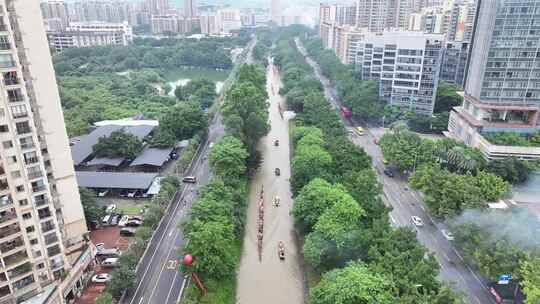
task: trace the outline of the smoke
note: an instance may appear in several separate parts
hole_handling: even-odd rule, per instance
[[[540,238],[537,237],[540,232],[540,218],[531,213],[527,208],[514,206],[508,209],[469,210],[468,209],[452,222],[453,227],[465,224],[474,224],[488,232],[490,240],[494,242],[498,240],[505,239],[511,243],[525,250],[536,249],[540,249]]]

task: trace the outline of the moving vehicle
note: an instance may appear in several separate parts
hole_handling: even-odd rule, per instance
[[[185,183],[196,183],[197,181],[196,177],[194,176],[186,176],[181,180]]]
[[[352,111],[348,107],[342,106],[341,109],[341,114],[343,118],[349,119],[352,115]]]
[[[279,168],[275,168],[275,174],[276,176],[280,176],[280,169]]]
[[[281,241],[279,241],[278,246],[278,255],[280,260],[284,260],[285,258],[285,252],[284,243]]]
[[[130,217],[126,215],[122,216],[122,217],[118,223],[118,226],[121,227],[125,227],[128,222],[130,219]]]
[[[274,146],[279,146],[279,140],[276,139],[274,142]]]
[[[115,267],[119,266],[119,258],[106,258],[101,264],[102,267]]]
[[[389,162],[385,159],[383,157],[382,162],[384,165],[388,165]]]
[[[424,226],[423,220],[420,217],[416,216],[411,216],[411,219],[414,225],[420,227]]]
[[[103,243],[99,243],[95,244],[95,245],[97,252],[100,252],[104,250],[105,248],[105,244]]]
[[[394,177],[394,173],[390,169],[386,168],[383,172],[384,172],[384,174],[391,178]]]
[[[446,239],[450,241],[453,241],[454,240],[454,236],[452,232],[444,229],[442,229],[441,232]]]
[[[365,134],[364,130],[361,126],[357,126],[359,127],[355,127],[357,128],[355,129],[358,135],[363,136]]]
[[[110,281],[111,280],[111,276],[109,274],[105,273],[101,273],[101,274],[94,275],[92,278],[92,282],[97,283],[106,283]]]

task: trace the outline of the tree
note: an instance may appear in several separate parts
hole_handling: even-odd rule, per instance
[[[292,213],[294,217],[295,223],[303,232],[310,232],[321,215],[327,208],[331,208],[340,195],[344,194],[343,189],[339,189],[321,178],[314,178],[300,190],[299,194],[296,198],[293,206]]]
[[[119,299],[126,290],[130,289],[134,286],[136,279],[136,275],[134,271],[122,265],[119,269],[111,273],[111,279],[107,286],[106,291],[112,295],[115,299]]]
[[[96,304],[113,304],[113,298],[111,294],[106,292],[101,294],[100,294],[98,298],[96,298],[95,303]]]
[[[371,158],[363,149],[358,147],[345,137],[337,137],[329,140],[327,147],[334,161],[334,174],[337,176],[343,176],[347,172],[353,170],[360,170],[371,167]]]
[[[297,192],[312,179],[317,177],[324,178],[330,177],[330,172],[332,169],[332,157],[324,148],[317,146],[307,145],[297,147],[291,165],[292,172],[291,183],[293,191]]]
[[[99,223],[101,219],[105,214],[105,211],[97,203],[95,196],[95,192],[89,189],[80,187],[79,190],[82,205],[86,221],[88,226],[92,227],[91,223],[95,221]]]
[[[241,141],[233,136],[227,136],[217,141],[210,152],[209,159],[212,172],[217,176],[223,178],[224,181],[237,180],[246,173],[246,161],[249,155]]]
[[[449,112],[453,109],[453,107],[461,105],[463,98],[456,93],[463,90],[459,86],[445,81],[439,81],[438,83],[435,104],[434,109],[434,113]]]
[[[211,221],[205,222],[199,221],[195,221],[191,230],[186,236],[190,241],[184,248],[184,252],[190,252],[194,257],[194,261],[190,268],[201,276],[218,279],[230,276],[234,274],[237,257],[237,251],[234,244],[235,238],[233,231],[233,225],[225,219],[218,221]]]
[[[522,160],[512,157],[508,158],[491,160],[487,165],[486,171],[494,174],[500,177],[507,182],[514,184],[519,184],[523,183],[527,180],[529,175],[532,170],[531,166],[526,161]]]
[[[378,181],[375,172],[370,168],[361,170],[348,172],[343,178],[343,184],[349,193],[360,205],[366,212],[366,216],[365,219],[371,223],[373,221],[377,219],[384,218],[386,219],[389,211],[389,208],[384,205],[379,196],[382,192],[382,188]]]
[[[103,137],[99,138],[97,143],[93,147],[93,151],[97,157],[104,157],[115,158],[119,157],[132,158],[136,157],[142,151],[143,147],[142,141],[138,139],[135,135],[119,130],[111,133],[109,137]]]
[[[169,147],[173,147],[176,144],[177,140],[174,134],[168,130],[163,128],[158,127],[155,131],[150,143],[152,147],[165,148]]]
[[[379,144],[386,160],[387,160],[398,165],[399,169],[404,170],[410,170],[423,164],[435,163],[436,159],[434,152],[435,144],[431,141],[427,140],[423,140],[416,134],[399,125],[394,125],[391,132],[383,135],[380,140]]]
[[[392,293],[394,287],[391,281],[383,275],[372,272],[364,265],[358,262],[352,262],[342,269],[336,269],[323,274],[321,281],[310,291],[310,303],[315,304],[370,304],[374,303],[385,304],[396,303],[396,300]]]
[[[192,101],[185,102],[181,102],[172,108],[160,120],[160,128],[164,128],[164,131],[174,135],[177,140],[182,140],[191,138],[198,132],[205,130],[208,126],[208,120],[206,115],[198,104]]]
[[[489,173],[483,171],[479,171],[473,179],[475,184],[479,189],[482,196],[485,200],[489,202],[493,202],[499,199],[502,195],[508,191],[509,185],[501,178],[495,174]]]
[[[190,81],[184,86],[177,86],[174,93],[177,99],[186,101],[187,100],[191,100],[199,103],[202,108],[208,108],[213,102],[217,95],[215,83],[208,79],[202,78],[200,79],[195,79]]]
[[[535,304],[540,303],[540,258],[537,257],[529,260],[524,260],[520,262],[520,271],[522,279],[521,286],[522,284],[524,294],[526,295],[525,304]]]

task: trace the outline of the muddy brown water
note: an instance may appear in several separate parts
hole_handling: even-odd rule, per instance
[[[252,179],[247,216],[247,222],[242,255],[237,277],[237,304],[299,304],[304,303],[304,279],[300,264],[301,258],[295,235],[292,216],[289,214],[293,203],[289,180],[290,176],[288,126],[287,115],[282,119],[278,110],[278,103],[284,104],[283,98],[277,94],[281,85],[277,69],[271,64],[267,70],[267,89],[270,103],[269,114],[271,130],[267,136],[262,139],[259,147],[264,160],[261,167]],[[260,193],[264,185],[264,225],[262,255],[260,262],[257,246],[257,239]],[[278,241],[283,241],[285,248],[285,260],[280,260],[278,256]],[[272,201],[275,196],[280,196],[280,207],[273,206]],[[275,176],[275,168],[280,168],[280,176]],[[279,139],[279,146],[274,146],[275,139]]]

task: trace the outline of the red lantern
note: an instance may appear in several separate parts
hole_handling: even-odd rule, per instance
[[[193,262],[193,258],[191,254],[186,254],[183,258],[183,262],[185,265],[189,265]]]

